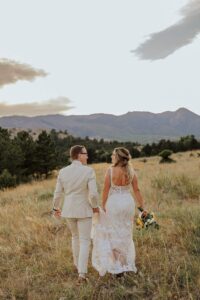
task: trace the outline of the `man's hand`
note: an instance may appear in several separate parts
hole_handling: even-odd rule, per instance
[[[93,213],[99,213],[99,207],[95,208],[93,208]]]
[[[61,218],[61,211],[58,207],[58,209],[53,209],[53,214],[54,216],[59,218],[60,216]]]

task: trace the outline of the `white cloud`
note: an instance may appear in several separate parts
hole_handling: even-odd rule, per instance
[[[61,114],[73,108],[73,107],[68,104],[71,102],[67,97],[57,97],[59,98],[51,99],[46,101],[38,102],[27,103],[13,104],[7,104],[3,102],[0,103],[0,116],[18,115],[29,116],[43,115],[54,114]]]
[[[33,80],[37,77],[43,77],[47,75],[46,71],[35,69],[27,64],[23,64],[12,60],[4,59],[0,59],[0,87],[17,82],[17,81],[22,80],[32,81]]]
[[[191,0],[186,6],[181,9],[181,13],[183,16],[181,20],[165,29],[159,32],[154,33],[150,35],[148,39],[137,48],[131,52],[134,53],[142,59],[151,60],[163,59],[171,54],[180,48],[187,45],[191,43],[200,32],[200,0]]]

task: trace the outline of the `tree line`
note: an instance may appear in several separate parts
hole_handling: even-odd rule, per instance
[[[69,154],[70,147],[76,144],[84,145],[87,148],[89,156],[88,163],[111,162],[111,154],[114,148],[122,146],[127,148],[133,158],[157,155],[162,151],[166,149],[176,152],[200,149],[200,141],[197,140],[194,135],[189,135],[181,138],[177,141],[172,141],[163,139],[156,143],[141,145],[137,143],[131,142],[107,141],[103,139],[98,140],[87,137],[83,138],[71,136],[66,132],[57,132],[53,129],[48,133],[44,130],[38,135],[37,139],[33,139],[33,135],[29,132],[25,131],[18,132],[15,137],[11,137],[9,130],[0,127],[0,189],[2,189],[23,183],[48,177],[52,172],[54,170],[62,168],[70,163]]]

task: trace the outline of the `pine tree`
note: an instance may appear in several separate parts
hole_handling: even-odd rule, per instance
[[[55,145],[52,141],[50,136],[46,131],[42,131],[42,132],[38,137],[37,141],[36,142],[36,148],[35,165],[36,171],[38,174],[40,176],[44,174],[46,178],[52,170],[54,170],[57,164],[56,157]]]
[[[23,181],[27,181],[29,176],[34,174],[35,170],[35,162],[36,148],[36,144],[33,140],[32,136],[27,132],[26,131],[22,131],[18,133],[14,140],[15,144],[18,145],[23,153],[23,161],[21,167],[21,172],[23,179]]]

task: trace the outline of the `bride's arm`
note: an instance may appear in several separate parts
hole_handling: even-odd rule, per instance
[[[105,212],[106,210],[105,208],[107,200],[110,188],[111,183],[110,182],[110,176],[109,169],[106,173],[104,183],[102,197],[102,207]]]
[[[136,175],[134,175],[132,183],[133,190],[136,198],[136,200],[138,204],[139,208],[144,209],[144,201],[139,189],[138,185],[138,181]]]

